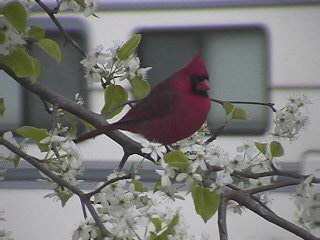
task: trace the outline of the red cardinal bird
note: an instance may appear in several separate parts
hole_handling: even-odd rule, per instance
[[[143,99],[133,106],[123,118],[117,122],[98,129],[94,130],[79,137],[75,142],[80,142],[85,140],[115,129],[126,130],[135,133],[140,134],[150,141],[161,143],[166,145],[171,144],[190,136],[200,128],[207,118],[207,115],[210,109],[211,103],[208,93],[209,88],[208,78],[208,74],[203,60],[199,54],[194,57],[190,63],[167,79],[161,82],[155,86],[147,97]]]

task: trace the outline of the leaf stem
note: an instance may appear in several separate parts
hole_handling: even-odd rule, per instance
[[[272,103],[265,103],[259,102],[243,101],[231,101],[221,100],[213,98],[210,98],[210,100],[219,104],[222,105],[227,102],[235,104],[240,104],[255,105],[259,105],[266,106],[270,108],[271,108],[272,111],[275,112],[277,111],[274,106],[276,104]]]

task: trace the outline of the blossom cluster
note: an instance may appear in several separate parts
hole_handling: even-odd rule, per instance
[[[1,164],[1,161],[7,161],[13,164],[14,165],[16,165],[19,160],[19,156],[18,156],[14,153],[1,144],[0,146],[0,166],[2,165],[3,167],[3,164]],[[18,143],[13,136],[12,132],[8,131],[10,132],[5,132],[2,137],[5,140],[9,142],[15,146],[16,147],[20,148],[23,146],[18,144]],[[7,170],[6,168],[0,167],[0,180],[3,180],[6,174]],[[5,163],[4,166],[6,165]]]
[[[26,42],[24,39],[24,34],[17,31],[5,18],[0,16],[0,32],[1,36],[0,45],[0,55],[4,55],[5,56],[9,54],[11,50],[15,49],[17,46],[26,44]]]
[[[13,236],[12,238],[11,236],[11,232],[4,230],[6,229],[0,228],[0,240],[14,240]],[[2,211],[0,211],[0,221],[5,221],[4,216],[3,218],[4,212]]]
[[[0,145],[0,160],[15,161],[17,159],[17,155],[5,147],[6,146]],[[20,148],[20,146],[16,140],[13,136],[12,132],[10,130],[9,132],[5,132],[2,137],[5,140],[9,142],[15,146],[19,148]]]
[[[199,183],[213,190],[220,191],[225,185],[233,183],[242,188],[249,188],[270,183],[271,178],[267,177],[256,179],[251,179],[241,178],[234,180],[233,171],[252,173],[257,173],[271,170],[272,159],[269,152],[262,154],[257,148],[254,143],[246,143],[237,147],[237,152],[234,156],[230,156],[221,146],[212,142],[207,143],[210,133],[205,123],[202,128],[190,137],[175,144],[174,148],[177,149],[187,157],[184,168],[173,166],[165,160],[164,154],[166,150],[164,146],[156,143],[143,143],[142,152],[147,153],[157,161],[162,168],[161,170],[156,170],[161,177],[161,190],[171,197],[177,197],[177,188],[175,183],[184,183],[190,192],[194,182]]]
[[[40,143],[49,146],[48,151],[42,163],[52,172],[60,177],[67,182],[73,185],[77,185],[78,183],[76,177],[82,172],[83,168],[80,150],[77,146],[73,141],[70,136],[61,136],[57,131],[53,131],[49,136],[41,140]],[[46,196],[47,197],[58,197],[62,202],[62,206],[72,196],[71,192],[65,188],[60,187],[57,183],[54,182],[49,179],[46,180],[54,185],[55,192]],[[57,126],[60,126],[59,122]]]
[[[172,220],[178,213],[162,205],[166,199],[158,193],[153,194],[149,192],[137,191],[135,187],[135,182],[138,179],[130,180],[121,180],[105,187],[102,191],[94,195],[94,204],[105,226],[112,236],[107,237],[104,239],[149,239],[151,235],[159,235],[165,231],[169,226]],[[93,239],[99,235],[99,230],[95,225],[93,221],[89,219],[85,222],[81,224],[74,234],[74,240],[80,239],[85,240]],[[189,239],[186,229],[179,215],[179,221],[177,220],[174,225],[171,223],[171,235],[170,239]],[[107,178],[110,180],[116,177],[122,176],[121,173],[114,173]],[[155,219],[157,219],[157,223],[161,225],[161,232],[156,232],[156,228],[159,231],[159,225],[154,226]]]
[[[26,45],[26,40],[31,37],[27,34],[30,29],[29,25],[24,31],[18,31],[4,16],[0,16],[0,55],[6,56],[10,54],[16,47]],[[57,1],[58,7],[56,8],[60,11],[71,10],[77,12],[82,12],[86,16],[94,15],[96,4],[94,0],[85,0],[81,1],[73,0],[61,0]],[[25,13],[28,15],[30,10],[35,3],[35,0],[17,0],[24,8]],[[18,2],[14,0],[4,0],[2,6],[6,6],[6,4],[16,2]]]
[[[315,188],[314,184],[312,184],[312,180],[314,179],[314,175],[311,175],[303,181],[297,188],[296,193],[295,204],[297,208],[296,214],[298,218],[299,223],[307,227],[313,228],[320,225],[320,194]]]
[[[85,0],[81,1],[71,0],[61,0],[60,2],[60,6],[59,10],[62,11],[70,10],[74,12],[82,12],[84,16],[89,17],[87,16],[94,15],[94,14],[96,6],[95,0]]]
[[[69,138],[56,135],[51,135],[41,140],[40,144],[46,144],[50,145],[53,150],[49,151],[44,163],[50,170],[61,177],[68,182],[72,184],[76,184],[75,176],[80,173],[82,164],[80,151],[74,142]]]
[[[85,69],[85,77],[90,81],[100,82],[104,85],[108,85],[111,83],[116,83],[116,81],[129,80],[133,79],[137,76],[145,80],[147,71],[151,69],[150,67],[146,68],[141,68],[139,58],[132,54],[125,60],[120,60],[117,54],[118,47],[113,47],[108,49],[104,49],[103,46],[98,46],[95,50],[84,59],[81,62]]]
[[[276,113],[274,121],[275,126],[274,130],[273,135],[278,137],[287,138],[291,140],[295,139],[306,124],[308,120],[307,116],[303,114],[303,110],[304,110],[306,105],[312,102],[305,96],[300,97],[290,97],[288,103],[280,110]]]

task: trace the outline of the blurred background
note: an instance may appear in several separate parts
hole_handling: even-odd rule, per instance
[[[320,168],[319,122],[320,92],[320,28],[320,1],[297,0],[287,1],[263,0],[259,1],[249,0],[115,0],[104,1],[100,0],[98,5],[96,17],[85,18],[71,13],[62,14],[59,18],[64,27],[80,44],[83,49],[91,50],[100,44],[107,48],[127,39],[133,33],[141,33],[143,37],[138,53],[143,65],[152,67],[148,78],[152,85],[165,79],[173,72],[180,68],[190,60],[194,54],[201,51],[209,71],[211,88],[210,96],[226,100],[273,102],[280,108],[289,97],[304,93],[314,102],[308,108],[308,113],[311,120],[306,130],[297,142],[285,142],[286,155],[281,158],[281,165],[284,169],[307,173]],[[25,163],[18,169],[11,168],[5,181],[0,182],[0,210],[6,209],[6,224],[16,239],[71,239],[72,232],[82,219],[79,200],[75,197],[62,209],[59,202],[42,198],[50,191],[46,185],[35,180],[40,176]],[[61,43],[64,57],[62,64],[57,64],[35,48],[32,53],[42,58],[45,66],[39,81],[71,99],[78,91],[84,98],[87,106],[94,111],[100,112],[104,101],[102,88],[97,84],[85,81],[80,64],[81,55],[65,42],[55,27],[45,15],[35,8],[31,23],[45,27],[50,35]],[[4,117],[0,119],[0,130],[8,129],[24,125],[34,125],[38,127],[49,127],[48,117],[41,102],[33,95],[26,92],[5,74],[0,73],[0,96],[5,98],[7,107]],[[106,176],[120,160],[122,156],[122,149],[103,135],[80,145],[87,169],[85,173],[83,187],[88,188]],[[231,153],[235,151],[235,147],[246,141],[261,139],[265,137],[272,123],[272,114],[268,109],[258,106],[242,106],[248,111],[249,121],[233,121],[216,143]],[[300,239],[246,211],[242,216],[231,214],[228,218],[230,239]],[[211,239],[218,239],[218,231],[215,218],[206,224],[195,214],[190,198],[187,202],[175,202],[184,209],[186,221],[194,235],[200,236],[202,232],[207,232]],[[290,188],[270,194],[273,201],[271,207],[282,216],[294,219],[293,202],[288,200],[295,189]],[[214,127],[220,126],[224,120],[224,110],[218,105],[213,104],[208,120],[209,126]],[[146,167],[143,180],[147,182],[154,181],[157,177],[153,172],[151,167]],[[37,154],[36,147],[30,144],[28,151],[33,154]],[[46,1],[53,7],[56,1]],[[131,161],[137,160],[133,156]]]

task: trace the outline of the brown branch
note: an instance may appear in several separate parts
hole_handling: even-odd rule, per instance
[[[66,188],[79,197],[81,202],[85,204],[103,235],[104,236],[110,236],[111,234],[105,227],[101,221],[101,220],[86,194],[81,191],[81,190],[67,182],[55,174],[53,173],[40,163],[42,161],[41,160],[27,154],[9,142],[5,140],[2,138],[0,138],[0,145],[2,145],[9,149],[11,151],[19,156],[36,168],[46,175],[57,184]]]
[[[259,203],[251,198],[250,194],[236,191],[232,190],[230,190],[227,195],[228,195],[228,199],[229,199],[233,200],[242,205],[246,207],[260,216],[270,222],[289,231],[290,232],[306,240],[320,240],[320,238],[317,237],[313,235],[309,232],[303,228],[290,222],[274,213],[268,210]]]
[[[130,174],[127,175],[115,178],[112,179],[107,181],[95,190],[86,194],[89,199],[94,195],[98,193],[104,188],[107,186],[120,180],[128,179],[132,178],[132,175]]]
[[[228,240],[227,224],[226,220],[227,210],[227,205],[228,199],[224,198],[223,195],[221,195],[219,208],[218,209],[218,224],[220,240]]]
[[[285,171],[277,170],[273,170],[271,171],[258,173],[244,172],[238,171],[234,171],[232,174],[232,176],[240,177],[257,179],[261,177],[276,176],[288,177],[290,178],[302,180],[303,180],[310,176],[308,175],[302,175],[298,173],[294,172]],[[313,183],[320,183],[320,178],[313,178]]]
[[[256,105],[260,105],[269,107],[273,112],[276,112],[276,110],[274,106],[276,104],[272,103],[266,103],[258,102],[242,101],[231,101],[221,100],[213,98],[211,98],[211,101],[215,102],[223,106],[225,102],[226,103],[227,102],[235,104],[239,104]]]
[[[33,83],[29,79],[25,78],[21,78],[17,77],[13,71],[4,65],[0,65],[0,69],[2,69],[10,76],[26,89],[35,94],[44,100],[58,106],[66,111],[71,113],[75,115],[81,119],[88,122],[96,128],[100,128],[107,125],[107,123],[104,118],[100,115],[90,111],[78,104],[51,90],[44,86],[39,83]],[[106,135],[120,145],[121,145],[125,152],[130,155],[137,154],[151,161],[154,161],[149,155],[141,152],[141,144],[128,137],[124,134],[119,131],[110,131],[104,134]]]
[[[244,191],[251,194],[255,194],[267,191],[274,190],[285,187],[298,185],[299,184],[301,183],[301,180],[295,179],[289,179],[291,180],[287,180],[275,182],[272,184],[258,187],[247,190]]]
[[[53,22],[57,27],[62,34],[66,40],[66,41],[71,43],[71,45],[81,53],[83,57],[86,57],[86,53],[85,53],[77,42],[66,32],[61,24],[55,16],[57,9],[52,10],[44,3],[40,0],[35,0],[40,7],[45,11]]]
[[[122,170],[126,162],[130,156],[130,154],[128,154],[128,153],[124,151],[124,154],[119,164],[118,169],[120,172]]]

